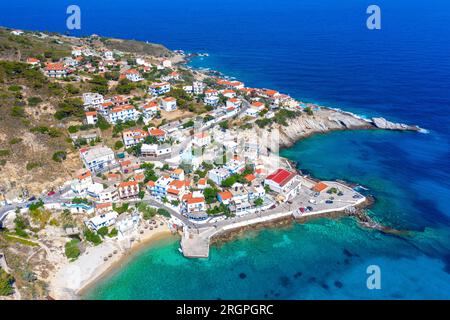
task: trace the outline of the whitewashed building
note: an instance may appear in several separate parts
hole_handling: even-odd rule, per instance
[[[141,155],[144,157],[156,157],[170,154],[172,151],[172,147],[168,144],[161,144],[163,145],[155,144],[143,144],[141,148]]]
[[[124,144],[127,148],[134,146],[144,141],[144,140],[149,134],[148,132],[141,129],[136,129],[132,130],[127,130],[123,131],[122,136]]]
[[[137,120],[138,116],[138,113],[134,106],[130,105],[124,105],[126,106],[121,106],[113,108],[109,113],[109,120],[112,124],[116,124],[119,121],[125,122],[130,120],[133,121]]]
[[[93,183],[92,175],[90,171],[87,171],[82,174],[72,181],[71,185],[71,189],[75,194],[80,195],[85,194],[90,185],[94,184]]]
[[[116,166],[117,166],[117,162],[115,158],[114,152],[109,148],[104,146],[100,146],[87,149],[80,149],[81,158],[86,168],[95,173],[104,171]]]
[[[134,82],[138,82],[144,80],[142,76],[140,74],[136,69],[130,69],[125,72],[126,79],[127,78],[129,81]]]
[[[164,111],[169,112],[173,111],[177,109],[177,101],[175,98],[171,97],[167,97],[162,99],[162,103],[161,107]]]
[[[87,111],[89,112],[85,112],[86,122],[86,124],[91,125],[95,125],[98,121],[97,112],[95,111]]]
[[[193,88],[193,93],[197,95],[202,94],[203,94],[204,91],[206,87],[206,84],[200,81],[195,81],[192,86]]]
[[[115,224],[118,215],[116,211],[111,211],[109,212],[104,214],[98,215],[91,219],[86,223],[87,227],[94,231],[98,231],[100,228],[104,227],[108,227]]]
[[[103,103],[105,102],[104,99],[103,95],[102,95],[98,93],[93,93],[87,92],[89,93],[83,93],[82,97],[83,101],[83,105],[85,109],[85,110],[89,108],[94,108],[96,109],[102,106]]]
[[[171,87],[170,83],[166,82],[162,82],[160,83],[153,83],[149,88],[149,93],[155,96],[164,94],[170,92],[171,88]]]
[[[221,185],[222,181],[229,177],[230,176],[230,172],[227,169],[223,168],[215,168],[217,169],[210,170],[208,173],[208,178],[218,185]]]

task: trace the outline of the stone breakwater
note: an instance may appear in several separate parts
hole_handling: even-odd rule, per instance
[[[286,126],[276,124],[272,125],[271,129],[263,128],[263,129],[256,127],[257,135],[261,137],[275,134],[276,131],[279,136],[279,148],[288,148],[295,144],[297,141],[318,133],[325,133],[333,131],[346,130],[370,130],[374,129],[402,131],[421,131],[420,127],[391,122],[383,118],[379,118],[365,119],[352,113],[339,110],[322,107],[311,115],[303,114],[295,118],[288,120],[288,125]],[[268,141],[270,139],[262,139],[261,142]],[[268,144],[266,147],[270,147]]]

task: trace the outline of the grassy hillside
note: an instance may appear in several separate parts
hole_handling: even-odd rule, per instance
[[[53,115],[59,104],[66,99],[67,94],[66,89],[62,86],[47,80],[39,70],[30,69],[25,63],[9,61],[0,61],[0,186],[8,191],[21,188],[26,186],[32,194],[44,188],[48,189],[61,183],[65,175],[74,172],[80,165],[77,154],[71,149],[71,145],[67,140],[67,136],[64,124],[56,120]],[[59,162],[53,160],[53,155],[61,151],[67,154],[67,160]]]
[[[173,55],[173,53],[163,46],[158,44],[147,43],[133,40],[104,39],[103,42],[105,46],[111,50],[115,50],[132,53],[140,55],[148,55],[158,57],[169,57]]]

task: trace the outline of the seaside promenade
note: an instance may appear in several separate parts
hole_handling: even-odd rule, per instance
[[[303,185],[299,194],[291,200],[280,204],[270,210],[251,213],[244,215],[215,222],[195,223],[183,216],[179,219],[187,223],[183,226],[183,233],[181,241],[181,250],[184,256],[190,258],[208,258],[210,243],[215,236],[234,230],[248,226],[266,223],[290,217],[296,219],[349,211],[350,213],[357,206],[365,202],[365,197],[349,187],[337,182],[327,181],[328,185],[344,190],[343,195],[340,196],[331,203],[327,202],[330,194],[316,194],[309,189],[307,185]],[[302,212],[298,209],[307,207],[313,208],[311,210]]]

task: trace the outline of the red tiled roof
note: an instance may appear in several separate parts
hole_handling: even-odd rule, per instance
[[[158,128],[152,128],[154,129],[149,129],[149,131],[150,135],[155,136],[165,136],[166,132]]]
[[[320,192],[326,189],[327,187],[328,189],[328,185],[324,184],[326,183],[320,182],[316,184],[313,188],[314,191],[316,192]]]
[[[134,181],[125,181],[127,182],[122,182],[119,184],[119,188],[127,187],[132,186],[137,186],[138,184],[138,182]]]
[[[179,195],[180,191],[181,190],[169,188],[167,191],[168,193],[176,195]]]
[[[185,184],[185,182],[183,181],[177,180],[173,180],[169,185],[170,187],[174,187],[176,189],[181,189]]]
[[[256,175],[250,174],[249,174],[244,177],[248,182],[249,182],[253,181],[256,177],[254,176]]]
[[[218,194],[222,200],[227,200],[232,198],[233,196],[231,192],[229,191],[222,191],[224,192],[219,192]]]
[[[109,208],[107,207],[112,207],[112,203],[110,202],[106,202],[108,203],[100,203],[96,204],[96,208],[98,209]]]
[[[260,107],[264,105],[263,103],[257,101],[255,102],[254,102],[250,105],[253,107]]]
[[[45,69],[48,71],[61,71],[66,69],[66,67],[61,63],[48,63]]]
[[[89,177],[91,177],[91,172],[89,171],[87,171],[85,172],[79,176],[78,177],[79,180],[83,180]]]
[[[281,186],[283,186],[292,179],[295,175],[295,173],[279,168],[281,169],[279,169],[270,175],[265,179],[270,180],[271,180]]]

